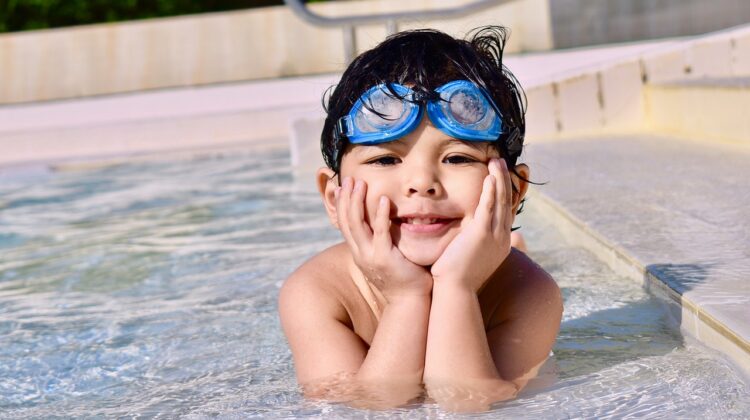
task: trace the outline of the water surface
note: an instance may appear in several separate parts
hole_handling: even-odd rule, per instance
[[[368,413],[342,405],[305,401],[298,392],[290,353],[279,325],[276,300],[281,283],[301,262],[340,239],[337,232],[330,227],[317,194],[305,191],[294,181],[286,152],[266,152],[138,162],[79,172],[31,171],[1,174],[0,181],[0,411],[4,417],[182,416],[192,418],[220,415],[248,417],[380,417],[452,417],[431,403],[380,413]],[[626,279],[620,278],[590,254],[567,244],[559,232],[537,215],[531,201],[521,223],[535,259],[559,281],[565,300],[564,319],[554,353],[555,380],[479,416],[551,418],[625,416],[732,418],[750,418],[750,389],[723,359],[678,335],[662,303]]]

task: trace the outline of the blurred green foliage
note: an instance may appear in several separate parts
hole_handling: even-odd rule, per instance
[[[209,12],[213,12],[279,5],[283,4],[283,0],[113,0],[0,0],[0,32],[7,32],[60,27],[95,23],[142,19]]]

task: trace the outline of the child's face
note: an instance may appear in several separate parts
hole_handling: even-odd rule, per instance
[[[355,145],[343,155],[340,176],[366,181],[365,217],[369,224],[375,213],[380,196],[387,196],[391,203],[391,225],[390,232],[394,243],[406,258],[419,265],[427,266],[433,264],[451,241],[468,222],[479,202],[483,180],[488,174],[487,164],[492,157],[499,157],[496,149],[486,142],[463,142],[450,137],[433,126],[428,118],[424,118],[416,130],[399,140],[370,146]]]

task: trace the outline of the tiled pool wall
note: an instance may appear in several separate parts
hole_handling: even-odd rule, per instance
[[[533,200],[535,208],[555,225],[566,237],[571,244],[585,249],[593,254],[619,275],[643,286],[646,290],[668,302],[667,307],[682,332],[724,355],[740,370],[747,380],[750,380],[750,346],[745,339],[716,320],[698,305],[674,290],[655,274],[651,272],[636,258],[623,249],[615,245],[552,199],[532,187],[529,194],[529,199]]]

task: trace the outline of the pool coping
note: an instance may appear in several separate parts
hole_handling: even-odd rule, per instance
[[[667,300],[671,304],[669,308],[674,319],[678,320],[681,333],[688,335],[707,347],[717,351],[728,359],[736,366],[746,379],[750,380],[750,342],[715,318],[710,311],[675,290],[663,279],[651,271],[640,261],[621,247],[614,244],[567,209],[559,202],[532,187],[528,195],[533,206],[558,227],[569,241],[591,252],[605,263],[615,272],[640,284],[647,290]]]

